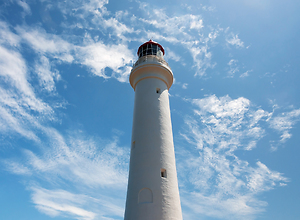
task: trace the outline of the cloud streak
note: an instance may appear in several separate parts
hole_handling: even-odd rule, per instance
[[[3,135],[9,136],[13,135],[33,141],[36,149],[21,147],[22,158],[2,158],[1,163],[8,172],[21,176],[34,186],[27,187],[32,193],[32,201],[38,210],[50,216],[62,216],[80,219],[93,219],[97,218],[110,219],[123,216],[123,204],[127,182],[128,152],[118,145],[117,137],[112,140],[97,140],[79,133],[62,134],[50,125],[57,122],[57,106],[62,106],[65,101],[56,94],[56,83],[64,77],[54,68],[62,63],[72,63],[86,66],[91,69],[91,72],[104,78],[114,77],[121,82],[125,82],[129,73],[128,63],[132,62],[133,53],[121,44],[115,44],[106,45],[100,42],[96,42],[88,37],[78,45],[71,43],[59,36],[47,33],[43,29],[24,26],[15,27],[17,34],[12,32],[6,23],[2,22],[0,26],[1,41],[0,50],[0,76],[2,80],[0,84],[0,130]],[[23,57],[19,49],[22,42],[31,48],[35,64],[30,67]],[[47,103],[43,91],[54,97],[58,102]],[[111,68],[113,73],[108,77],[105,72],[105,68]],[[36,79],[39,83],[33,88],[31,79]],[[66,190],[64,186],[70,184],[76,186]],[[96,189],[98,196],[94,197]],[[81,203],[77,201],[85,201]]]
[[[123,203],[125,195],[126,189],[128,170],[128,151],[117,145],[118,140],[115,138],[112,140],[95,140],[82,134],[71,134],[66,138],[50,127],[44,130],[48,133],[51,145],[43,149],[40,154],[35,153],[29,150],[23,150],[25,160],[19,161],[18,158],[2,160],[2,163],[9,172],[29,178],[30,185],[28,189],[32,192],[32,201],[38,210],[53,217],[58,216],[68,216],[72,218],[88,220],[102,217],[107,218],[122,217],[124,210]],[[62,185],[73,185],[66,189]],[[56,188],[59,186],[64,188]],[[45,186],[49,189],[44,188]]]
[[[263,162],[257,161],[255,165],[239,158],[235,152],[242,150],[249,151],[256,147],[258,141],[265,136],[265,131],[260,124],[272,119],[272,114],[261,109],[256,109],[248,99],[241,97],[236,99],[232,99],[228,96],[218,98],[214,94],[205,98],[189,100],[194,106],[194,116],[190,116],[186,118],[185,122],[187,129],[182,135],[186,141],[196,148],[190,147],[179,152],[179,157],[189,158],[182,165],[180,159],[178,168],[179,174],[184,173],[185,177],[181,176],[180,181],[183,189],[182,204],[187,213],[189,209],[191,214],[186,217],[190,219],[195,219],[197,215],[209,216],[221,219],[255,219],[255,216],[263,211],[267,203],[258,199],[258,195],[279,186],[284,186],[289,180],[280,173],[269,169]],[[188,190],[184,185],[189,185],[191,184],[193,191]],[[189,180],[185,180],[186,175]]]
[[[282,112],[280,116],[276,116],[269,121],[269,123],[270,127],[274,129],[278,132],[281,133],[280,140],[281,143],[285,143],[286,141],[292,137],[292,135],[290,132],[290,131],[293,127],[300,119],[300,109],[294,109],[289,112]]]
[[[32,200],[36,205],[36,208],[42,212],[53,217],[61,215],[68,217],[85,220],[91,220],[95,218],[96,214],[79,207],[86,202],[88,196],[83,195],[73,194],[67,191],[63,190],[47,190],[42,188],[36,187],[32,187],[31,190],[33,191]]]
[[[55,129],[57,121],[63,120],[57,106],[64,106],[66,102],[58,93],[57,82],[64,82],[64,74],[58,70],[60,65],[66,65],[86,68],[93,75],[107,79],[113,78],[121,82],[127,82],[135,55],[131,49],[132,43],[141,43],[152,38],[165,42],[170,49],[165,58],[194,68],[193,74],[198,77],[207,76],[218,64],[214,59],[214,46],[225,46],[228,50],[244,48],[244,43],[238,35],[216,25],[212,26],[199,14],[184,13],[173,15],[166,10],[140,3],[140,13],[134,14],[127,11],[118,11],[114,14],[107,9],[108,0],[93,0],[86,2],[56,2],[42,1],[46,9],[57,8],[63,16],[61,27],[65,28],[64,33],[54,32],[39,24],[26,25],[25,22],[14,27],[0,20],[0,120],[0,133],[7,137],[21,137],[33,142],[31,147],[21,147],[22,159],[14,157],[0,160],[6,170],[25,179],[34,204],[39,211],[53,217],[58,216],[80,219],[121,219],[123,215],[129,156],[125,147],[119,145],[118,138],[99,139],[75,130],[61,131]],[[291,130],[299,120],[300,110],[292,108],[288,111],[276,115],[277,109],[270,112],[253,105],[249,99],[242,97],[233,99],[228,96],[220,97],[211,95],[201,99],[186,100],[192,105],[194,115],[185,117],[186,130],[181,133],[188,147],[180,149],[179,154],[185,160],[179,160],[178,165],[185,219],[198,219],[200,215],[226,219],[254,219],[256,215],[264,211],[267,203],[259,199],[258,195],[277,187],[286,185],[289,180],[282,174],[271,169],[261,161],[251,162],[240,158],[238,152],[247,152],[259,147],[259,141],[268,135],[269,130],[263,126],[264,123],[280,135],[279,143],[284,144],[292,135]],[[238,60],[231,57],[227,64],[228,76],[232,78],[239,73]],[[16,1],[24,10],[23,16],[29,15],[33,12],[25,1]],[[192,83],[178,83],[183,89],[192,88]],[[54,97],[55,101],[49,102],[46,96]],[[33,62],[26,61],[25,56],[30,56]],[[208,12],[214,9],[203,6]],[[248,76],[248,71],[239,76]]]
[[[244,42],[240,40],[237,34],[235,35],[232,33],[231,32],[229,36],[228,36],[226,40],[229,45],[236,46],[238,48],[243,48],[244,46]]]

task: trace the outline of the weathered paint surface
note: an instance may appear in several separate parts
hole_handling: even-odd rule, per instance
[[[173,79],[173,75],[171,70],[168,65],[152,55],[149,60],[144,57],[139,59],[145,59],[133,68],[130,78],[130,82],[135,91],[135,98],[133,122],[132,137],[132,143],[130,161],[130,167],[125,215],[125,220],[182,220],[182,216],[178,186],[175,159],[170,111],[168,89],[172,85]]]

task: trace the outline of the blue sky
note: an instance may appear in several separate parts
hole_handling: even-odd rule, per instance
[[[175,81],[169,92],[179,186],[184,220],[203,219],[207,220],[224,219],[253,220],[299,219],[300,179],[299,175],[300,109],[299,68],[300,28],[299,1],[259,0],[222,1],[210,0],[199,1],[189,0],[184,1],[84,0],[71,1],[39,0],[1,0],[0,5],[0,206],[0,218],[5,220],[26,219],[78,219],[82,220],[123,219],[127,185],[134,93],[128,81],[132,64],[137,60],[137,48],[150,38],[160,43],[165,49],[165,58],[173,70]]]

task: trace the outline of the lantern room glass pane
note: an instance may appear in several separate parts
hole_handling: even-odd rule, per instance
[[[163,55],[163,52],[162,52],[160,47],[158,45],[154,44],[148,44],[144,45],[144,46],[140,48],[139,53],[139,57],[141,57],[149,55],[156,55],[160,57],[164,56]]]

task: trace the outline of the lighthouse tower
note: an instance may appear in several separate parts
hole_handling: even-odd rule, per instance
[[[163,47],[154,41],[150,40],[139,47],[138,52],[139,59],[134,65],[130,75],[129,81],[135,92],[135,97],[131,147],[129,176],[125,215],[125,220],[182,220],[182,216],[178,186],[171,121],[170,112],[168,91],[173,82],[173,74],[169,66],[163,57],[164,53]]]

